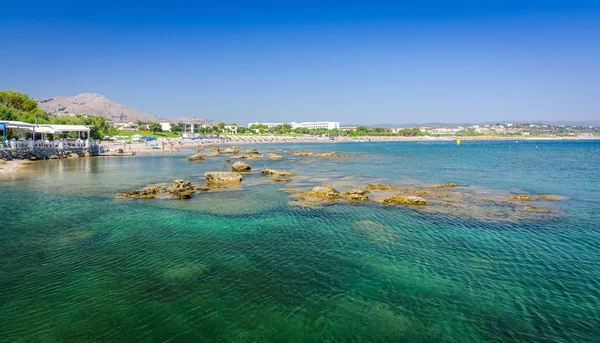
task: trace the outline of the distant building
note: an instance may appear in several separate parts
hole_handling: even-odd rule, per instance
[[[269,128],[271,128],[277,126],[283,125],[286,123],[265,123],[253,122],[255,123],[250,123],[248,124],[248,128],[253,125],[265,125]]]
[[[341,126],[340,125],[339,130],[344,131],[356,131],[357,127],[358,126]]]
[[[339,122],[303,122],[299,123],[293,122],[290,124],[292,125],[292,129],[300,128],[315,129],[326,129],[330,130],[334,129],[338,129],[341,127],[340,126]]]
[[[164,131],[170,131],[171,129],[172,124],[167,122],[162,122],[158,124],[162,125],[161,126],[161,129]]]

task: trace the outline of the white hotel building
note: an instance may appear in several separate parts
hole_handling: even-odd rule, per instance
[[[292,129],[300,128],[317,129],[326,129],[330,130],[335,129],[340,129],[340,122],[302,122],[298,123],[294,122],[291,122]],[[286,123],[260,123],[256,122],[254,123],[248,123],[248,129],[252,125],[256,124],[260,124],[265,125],[269,128],[285,124]]]
[[[292,129],[300,128],[317,129],[326,129],[330,130],[335,129],[339,129],[341,123],[337,122],[303,122],[299,123],[293,122],[290,124],[292,125]]]

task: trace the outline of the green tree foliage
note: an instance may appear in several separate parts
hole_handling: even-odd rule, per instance
[[[1,103],[0,104],[0,120],[8,121],[11,120],[17,120],[18,115],[14,109],[10,108],[5,105]]]
[[[173,133],[179,134],[182,130],[180,126],[176,124],[174,124],[173,126],[172,124],[170,131]]]
[[[419,128],[406,128],[404,129],[400,130],[396,133],[399,135],[404,136],[410,136],[414,137],[415,136],[419,136],[423,134]]]
[[[7,90],[3,91],[0,91],[0,102],[6,106],[14,109],[20,111],[29,112],[37,108],[37,102],[29,97],[25,94],[12,90]]]
[[[154,133],[158,132],[162,132],[162,128],[160,124],[158,123],[149,123],[149,130]]]
[[[358,126],[356,130],[357,134],[366,134],[368,132],[368,128],[365,126]]]

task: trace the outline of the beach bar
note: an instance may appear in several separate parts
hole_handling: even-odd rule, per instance
[[[2,148],[25,149],[31,150],[37,147],[55,147],[59,148],[70,147],[90,147],[92,143],[90,139],[90,127],[85,125],[68,125],[46,124],[38,125],[15,121],[4,121],[0,123],[0,129],[2,132],[2,140],[1,144]],[[77,132],[77,138],[68,138],[56,139],[56,135],[70,133]],[[8,129],[14,132],[12,139],[8,142]],[[53,141],[48,140],[48,134],[53,135]]]

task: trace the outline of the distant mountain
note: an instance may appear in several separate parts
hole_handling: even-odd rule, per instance
[[[66,113],[83,114],[94,116],[101,116],[113,121],[134,122],[139,120],[144,121],[155,121],[158,119],[151,114],[135,111],[128,107],[111,101],[105,97],[99,94],[85,93],[70,97],[62,96],[44,99],[38,99],[38,107],[49,113],[56,114]]]

